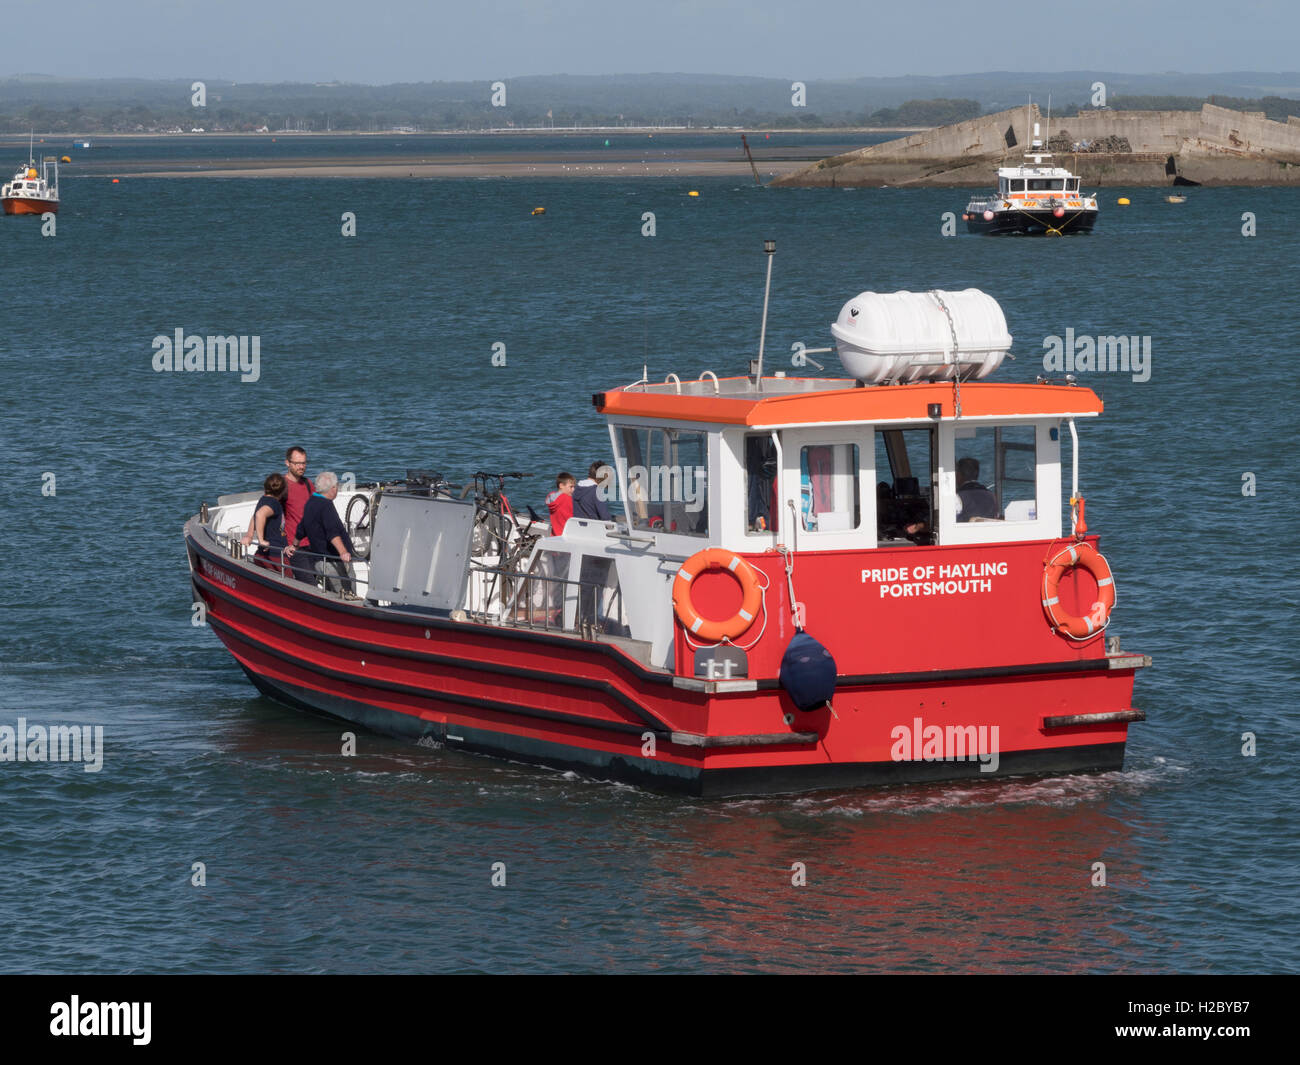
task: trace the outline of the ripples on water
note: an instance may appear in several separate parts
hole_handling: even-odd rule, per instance
[[[33,531],[41,562],[11,557],[0,598],[0,720],[105,725],[105,768],[0,766],[0,968],[9,971],[819,970],[1101,972],[1295,970],[1296,785],[1288,764],[1296,679],[1295,582],[1275,565],[1294,549],[1294,407],[1286,388],[1297,350],[1287,313],[1297,281],[1288,236],[1300,218],[1292,190],[1195,190],[1180,209],[1141,189],[1123,212],[1106,189],[1098,234],[1079,241],[942,239],[939,215],[964,203],[964,191],[760,191],[729,181],[664,182],[104,182],[70,179],[57,239],[41,241],[38,225],[4,219],[11,260],[40,284],[7,305],[2,351],[7,526]],[[718,802],[676,799],[362,734],[358,758],[338,758],[340,726],[259,699],[209,631],[191,628],[180,525],[201,499],[257,484],[293,439],[309,446],[313,466],[387,477],[415,464],[452,471],[525,465],[541,499],[544,478],[608,450],[588,394],[641,374],[741,368],[755,342],[766,236],[778,239],[769,352],[821,343],[842,301],[862,289],[982,286],[1004,303],[1019,357],[1002,379],[1033,380],[1046,333],[1151,333],[1153,380],[1097,379],[1108,414],[1082,430],[1084,492],[1121,586],[1116,625],[1127,648],[1155,654],[1134,695],[1151,720],[1133,728],[1123,773]],[[260,333],[262,383],[152,374],[150,340],[179,326],[196,333]],[[339,238],[341,211],[357,211],[359,237]],[[508,344],[508,370],[488,368],[494,341]],[[1245,209],[1259,215],[1259,237],[1238,235]],[[39,496],[44,470],[58,473],[57,498]],[[644,210],[657,212],[657,238],[639,236]],[[1245,730],[1258,734],[1259,757],[1240,756]],[[190,887],[192,862],[206,862],[207,887]],[[1259,496],[1241,496],[1242,472],[1257,474]],[[1089,886],[1095,861],[1106,862],[1108,887]],[[493,862],[506,863],[507,887],[490,887]],[[805,863],[808,886],[791,886],[793,863]]]

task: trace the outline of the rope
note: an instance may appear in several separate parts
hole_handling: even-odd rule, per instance
[[[1046,234],[1063,235],[1063,229],[1086,212],[1083,208],[1067,219],[1063,219],[1059,228],[1053,227],[1049,225],[1046,228]],[[1011,206],[1020,213],[1024,213],[1034,221],[1037,221],[1030,212],[1011,200]]]
[[[801,619],[796,605],[798,601],[794,590],[793,579],[793,553],[786,545],[778,545],[776,550],[784,556],[785,562],[785,569],[791,612],[796,631],[803,632],[803,627],[800,623]]]
[[[931,290],[931,294],[945,314],[949,325],[952,343],[952,358],[954,370],[954,395],[955,415],[956,419],[961,419],[960,374],[960,366],[957,359],[958,351],[958,343],[954,321],[950,312],[938,290]]]

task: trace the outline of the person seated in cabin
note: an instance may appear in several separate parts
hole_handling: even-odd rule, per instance
[[[996,498],[990,489],[978,481],[980,466],[975,458],[967,456],[960,459],[956,462],[958,509],[958,522],[968,522],[974,519],[998,519],[999,513]]]
[[[577,480],[569,472],[561,472],[556,479],[556,489],[549,494],[546,499],[552,535],[562,535],[565,524],[574,512],[574,494]]]
[[[284,535],[284,502],[287,496],[286,478],[278,473],[273,473],[264,480],[264,493],[256,505],[249,528],[241,539],[245,547],[249,546],[255,535],[260,544],[254,556],[255,563],[282,576],[288,575],[284,559],[292,554],[292,548],[286,552],[287,541]]]
[[[612,487],[613,471],[607,463],[599,461],[590,464],[588,477],[577,483],[573,495],[573,517],[605,521],[612,521],[613,517],[603,497]]]
[[[882,480],[877,486],[877,512],[878,540],[883,541],[907,540],[917,545],[930,545],[933,541],[929,521],[921,515],[928,515],[929,502],[919,496],[915,478],[900,478],[897,485]]]
[[[327,471],[318,475],[315,491],[307,501],[298,531],[307,539],[311,560],[300,566],[298,560],[304,552],[298,552],[294,557],[295,576],[310,582],[319,577],[323,579],[325,590],[333,592],[352,592],[355,587],[355,577],[352,566],[353,544],[334,505],[339,487],[337,474]]]

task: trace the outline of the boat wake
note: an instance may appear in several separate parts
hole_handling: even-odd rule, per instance
[[[971,782],[963,781],[925,787],[910,786],[869,792],[811,794],[794,800],[792,807],[809,816],[838,816],[854,818],[874,814],[922,814],[940,811],[1004,808],[1026,806],[1067,808],[1123,796],[1135,796],[1167,784],[1192,768],[1158,756],[1149,765],[1120,771],[1041,778],[1016,778]],[[772,804],[765,799],[726,804],[730,807],[762,808]]]

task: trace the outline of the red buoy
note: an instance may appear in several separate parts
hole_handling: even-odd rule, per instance
[[[1054,209],[1053,213],[1056,218],[1061,218],[1065,214],[1063,207],[1058,207]]]

